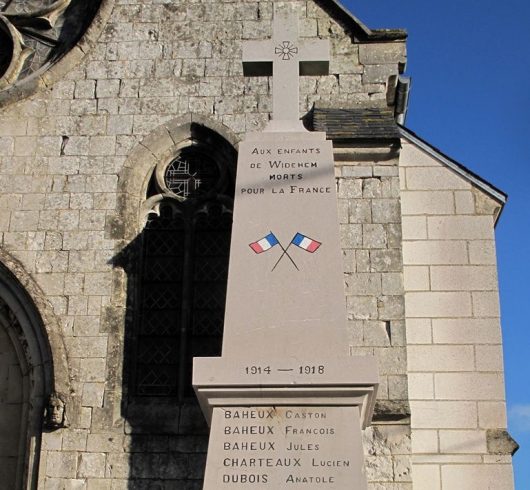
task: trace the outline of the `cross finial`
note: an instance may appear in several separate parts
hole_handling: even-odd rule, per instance
[[[329,40],[308,40],[299,38],[297,14],[282,12],[275,10],[273,25],[273,38],[265,41],[246,41],[243,46],[243,55],[244,73],[248,76],[273,76],[273,120],[286,128],[290,125],[296,130],[300,130],[301,126],[299,119],[299,75],[326,75],[329,71]]]

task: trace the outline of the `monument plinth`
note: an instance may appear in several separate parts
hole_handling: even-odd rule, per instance
[[[353,431],[344,431],[344,427],[351,427],[351,421],[359,416],[355,407],[305,407],[261,406],[257,407],[233,407],[214,410],[213,426],[223,427],[223,431],[212,432],[209,447],[209,459],[204,488],[240,488],[277,489],[290,488],[297,489],[320,488],[331,489],[362,488],[366,486],[364,474],[353,469],[362,459],[362,448],[357,442],[361,436],[361,429],[357,424],[352,427]]]
[[[371,421],[378,380],[375,358],[349,358],[346,336],[346,314],[332,145],[323,134],[306,132],[298,118],[298,76],[305,70],[315,74],[327,69],[329,48],[324,41],[302,43],[298,39],[296,18],[275,14],[273,40],[250,42],[244,46],[244,61],[254,70],[272,66],[274,79],[274,119],[264,132],[248,134],[240,144],[239,151],[222,358],[195,358],[193,384],[211,430],[204,489],[235,488],[270,489],[286,488],[323,489],[366,488],[360,430]]]

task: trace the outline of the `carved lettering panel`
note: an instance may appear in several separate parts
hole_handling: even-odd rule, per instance
[[[204,490],[219,490],[224,488],[255,489],[283,489],[306,490],[310,489],[343,490],[347,488],[366,489],[358,409],[353,407],[225,407],[214,409]]]

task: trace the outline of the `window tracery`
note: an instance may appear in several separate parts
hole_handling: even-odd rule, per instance
[[[218,143],[214,149],[206,143],[191,139],[169,162],[160,164],[153,174],[147,198],[153,205],[148,211],[140,242],[138,314],[130,391],[133,397],[171,397],[182,401],[192,396],[191,375],[193,357],[221,356],[221,350],[231,230],[234,185],[235,153],[228,143]]]
[[[0,0],[0,90],[4,89],[18,81],[27,78],[45,66],[54,62],[77,42],[92,20],[102,0],[88,2],[83,0]]]

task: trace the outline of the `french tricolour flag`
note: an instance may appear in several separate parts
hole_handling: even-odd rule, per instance
[[[293,238],[291,243],[311,253],[313,253],[321,246],[321,242],[312,239],[298,232]]]
[[[249,245],[254,252],[258,254],[262,253],[270,249],[279,243],[275,235],[271,232],[266,236],[258,241],[254,242]]]

